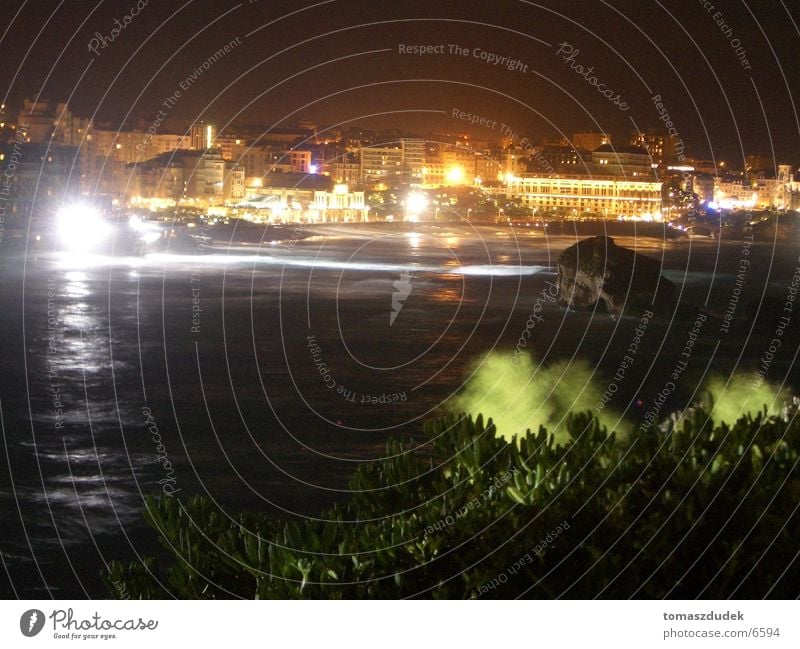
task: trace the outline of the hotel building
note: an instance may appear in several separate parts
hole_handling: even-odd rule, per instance
[[[590,216],[608,218],[640,218],[661,220],[662,183],[650,180],[635,180],[609,176],[598,177],[582,176],[549,176],[524,174],[520,176],[508,176],[503,187],[483,188],[487,193],[519,198],[522,204],[534,210],[545,212],[569,213],[573,216]]]

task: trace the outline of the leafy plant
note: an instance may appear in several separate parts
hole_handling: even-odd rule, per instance
[[[164,544],[167,560],[112,565],[106,577],[109,586],[121,583],[130,598],[401,598],[405,597],[656,598],[796,597],[800,572],[795,556],[800,489],[798,467],[799,422],[761,414],[744,416],[732,424],[714,423],[699,409],[669,430],[659,430],[621,442],[587,414],[572,414],[566,423],[571,439],[562,445],[542,427],[511,445],[496,435],[492,421],[448,416],[425,425],[436,462],[409,451],[410,446],[391,441],[386,458],[361,467],[351,481],[352,499],[316,520],[272,520],[252,512],[230,517],[203,497],[148,499],[146,517]]]

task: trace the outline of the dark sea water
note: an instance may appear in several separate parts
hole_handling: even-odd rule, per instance
[[[156,541],[141,519],[142,497],[167,489],[186,496],[204,492],[228,510],[259,509],[280,516],[314,516],[347,494],[347,482],[357,465],[380,455],[389,436],[420,435],[420,426],[459,386],[473,361],[488,350],[513,350],[540,293],[555,276],[555,260],[577,235],[446,225],[320,229],[312,237],[261,247],[207,251],[201,255],[153,255],[143,258],[60,254],[0,248],[0,390],[3,444],[0,448],[0,595],[7,597],[107,597],[99,575],[107,561],[152,554]],[[688,240],[667,242],[632,234],[616,242],[663,260],[664,273],[680,287],[685,308],[678,317],[656,320],[613,405],[634,415],[660,391],[691,326],[693,309],[711,313],[692,358],[690,376],[670,398],[670,408],[686,405],[703,373],[755,369],[774,332],[765,306],[784,295],[798,264],[798,246],[752,244],[746,280],[730,332],[723,333],[719,317],[730,303],[742,254],[742,243]],[[615,373],[639,318],[568,311],[548,302],[527,349],[545,360],[586,358],[603,378]],[[798,387],[796,336],[789,338],[769,368],[768,379]],[[753,316],[763,296],[762,317]]]

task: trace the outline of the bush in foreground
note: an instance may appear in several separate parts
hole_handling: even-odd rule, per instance
[[[497,436],[490,420],[448,417],[425,426],[433,456],[412,453],[397,441],[388,444],[386,459],[362,466],[351,481],[352,499],[321,516],[324,520],[275,521],[254,513],[230,516],[199,496],[185,502],[174,497],[148,501],[146,516],[165,546],[168,560],[113,565],[105,577],[113,592],[136,598],[401,598],[405,597],[654,598],[795,598],[800,580],[797,556],[800,424],[794,416],[789,421],[764,414],[744,416],[731,425],[713,422],[699,410],[668,431],[657,430],[619,442],[589,415],[577,414],[567,418],[570,439],[561,445],[542,428],[511,445]]]

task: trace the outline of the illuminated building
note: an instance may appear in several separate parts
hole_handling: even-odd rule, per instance
[[[179,150],[188,150],[190,147],[189,136],[181,134],[158,133],[149,140],[149,146],[148,155],[141,156],[140,159],[150,157],[164,153]]]
[[[698,196],[701,202],[714,201],[715,179],[713,176],[706,174],[694,174],[691,178],[691,186],[686,188]]]
[[[790,165],[778,165],[778,178],[749,178],[744,180],[728,181],[723,178],[714,178],[713,201],[708,202],[709,206],[716,209],[744,210],[763,209],[795,209],[800,202],[800,183],[794,182],[793,169]]]
[[[129,173],[125,167],[134,163],[149,160],[163,154],[169,154],[177,150],[189,150],[189,136],[176,134],[100,129],[89,125],[82,133],[79,145],[79,166],[81,178],[81,192],[92,194],[105,194],[122,199],[128,188]]]
[[[260,146],[256,147],[249,147],[239,155],[237,162],[245,168],[247,178],[258,179],[262,178],[268,171],[268,165],[271,160],[271,153],[267,151],[266,147]]]
[[[583,172],[591,162],[591,151],[578,147],[549,145],[532,148],[525,160],[527,173],[569,173],[574,174]]]
[[[152,159],[132,165],[133,169],[132,187],[134,195],[145,198],[169,199],[178,202],[186,200],[208,205],[221,204],[225,199],[225,180],[226,164],[218,150],[198,151],[182,150],[159,155]],[[228,184],[232,191],[234,185]]]
[[[223,183],[223,200],[226,202],[236,202],[244,199],[246,192],[246,175],[244,167],[236,163],[226,161],[225,165]]]
[[[617,177],[555,176],[525,174],[521,176],[508,175],[503,187],[488,187],[483,190],[490,194],[507,196],[520,199],[522,204],[536,211],[566,214],[574,216],[590,216],[607,218],[630,217],[661,220],[661,193],[662,183],[653,181],[630,180]]]
[[[607,144],[592,151],[591,157],[593,168],[589,172],[603,175],[620,176],[626,178],[654,178],[653,166],[650,156],[646,150],[640,147],[629,146],[625,147],[617,147]]]
[[[442,147],[440,155],[441,162],[443,166],[443,184],[449,185],[472,184],[475,176],[475,164],[476,156],[474,151],[470,148],[463,146],[446,145]]]
[[[288,150],[283,147],[265,147],[266,157],[266,169],[264,173],[272,174],[277,173],[286,173],[303,174],[311,172],[311,151],[305,151],[290,149]],[[256,175],[249,172],[248,170],[248,175]]]
[[[589,215],[606,218],[633,217],[661,219],[661,182],[657,183],[648,152],[639,147],[615,147],[607,143],[591,151],[565,146],[547,145],[529,148],[524,159],[529,172],[521,174],[510,172],[503,175],[508,195],[520,199],[524,205],[539,210],[576,216]],[[591,144],[590,135],[596,135],[598,139],[602,134],[588,134],[582,141]],[[488,191],[498,192],[496,188]]]
[[[418,179],[422,169],[425,165],[426,149],[426,143],[424,139],[420,138],[401,138],[400,142],[402,154],[402,172],[407,183],[413,179]]]
[[[292,173],[311,173],[311,151],[305,150],[299,150],[293,149],[284,153],[282,158],[288,162],[289,172]]]
[[[498,175],[504,171],[503,166],[499,156],[495,156],[486,154],[478,154],[475,159],[475,183],[480,179],[496,179]]]
[[[357,162],[349,161],[346,157],[344,160],[335,162],[329,165],[330,175],[338,183],[343,183],[352,186],[356,186],[360,185],[361,179],[361,165]]]
[[[201,122],[192,125],[190,128],[190,146],[192,150],[199,151],[213,148],[216,138],[216,128],[211,124]]]
[[[420,184],[425,187],[437,187],[445,183],[446,165],[439,161],[428,160],[421,171],[420,180]]]
[[[31,143],[51,143],[61,145],[76,145],[80,128],[84,125],[84,121],[74,116],[66,102],[36,101],[25,99],[22,109],[19,114],[17,123],[26,126],[26,133]]]
[[[425,140],[420,138],[401,138],[396,145],[360,147],[361,178],[365,182],[371,184],[418,181],[425,163],[425,157],[426,149]]]
[[[301,174],[280,173],[269,175],[263,178],[260,187],[250,187],[247,191],[247,197],[235,205],[241,217],[257,222],[334,222],[366,220],[368,211],[363,191],[351,191],[345,183],[333,184],[328,176]]]
[[[685,147],[683,141],[679,137],[672,137],[667,133],[658,129],[651,128],[644,132],[632,133],[630,141],[630,145],[645,149],[652,159],[652,163],[662,167],[676,161],[682,164],[686,162],[686,158],[684,154]]]
[[[238,159],[247,148],[246,140],[237,135],[229,134],[218,134],[213,145],[219,149],[223,158],[227,161]]]
[[[366,221],[368,211],[363,190],[351,192],[346,184],[335,184],[332,191],[315,191],[313,201],[308,210],[309,220],[326,222],[331,221]]]
[[[269,213],[261,211],[256,220],[269,221],[300,221],[314,203],[316,192],[327,192],[333,190],[333,184],[329,177],[324,176],[294,173],[272,173],[260,178],[258,183],[247,188],[247,196],[241,203],[241,207],[252,207],[258,210],[269,209]]]
[[[364,147],[360,149],[360,157],[361,175],[366,183],[383,183],[393,180],[399,180],[402,172],[403,164],[403,156],[402,149],[398,146],[391,146],[387,147]]]
[[[240,151],[231,158],[244,168],[248,179],[248,185],[252,186],[258,179],[262,178],[268,174],[285,173],[295,174],[312,172],[312,152],[308,150],[287,149],[282,146],[267,145],[251,146],[235,145]]]

